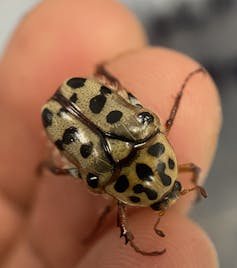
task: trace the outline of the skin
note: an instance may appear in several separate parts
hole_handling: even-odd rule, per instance
[[[157,257],[144,257],[136,253],[119,238],[119,232],[115,224],[115,213],[111,214],[98,236],[89,244],[83,246],[81,242],[94,226],[99,213],[108,202],[101,197],[89,193],[84,185],[67,177],[57,177],[46,172],[43,177],[36,177],[35,172],[36,165],[47,156],[47,148],[40,120],[40,110],[45,101],[63,80],[71,76],[91,76],[96,63],[111,59],[108,68],[144,105],[158,114],[164,123],[167,118],[175,96],[187,74],[197,68],[199,64],[184,55],[162,48],[151,48],[146,45],[146,37],[140,24],[122,5],[110,0],[91,0],[85,1],[67,0],[45,1],[24,17],[10,41],[0,62],[1,136],[1,155],[0,184],[0,266],[5,268],[16,267],[94,267],[95,263],[99,267],[155,267],[160,267],[218,267],[217,256],[213,245],[206,234],[198,225],[187,218],[187,213],[196,195],[189,194],[178,201],[163,217],[159,226],[168,235],[163,239],[155,235],[152,227],[158,215],[149,209],[132,209],[129,218],[130,225],[135,235],[137,244],[147,250],[166,248],[167,254]],[[169,135],[169,139],[174,147],[179,163],[193,162],[202,167],[202,182],[209,169],[216,147],[221,121],[221,109],[215,85],[208,75],[199,74],[190,81],[173,127]],[[181,176],[181,180],[186,186],[190,185],[189,176]]]

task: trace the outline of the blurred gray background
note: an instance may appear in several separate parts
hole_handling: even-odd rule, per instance
[[[208,200],[200,203],[196,205],[191,213],[191,217],[197,221],[206,231],[214,242],[218,251],[220,262],[220,266],[226,268],[233,268],[237,267],[236,259],[237,247],[237,192],[237,166],[236,162],[237,142],[237,131],[236,122],[237,114],[236,110],[237,104],[237,24],[237,0],[132,0],[120,0],[140,18],[146,29],[151,43],[155,45],[161,45],[181,51],[193,57],[202,63],[213,76],[219,88],[223,107],[224,123],[220,137],[220,141],[218,151],[206,185],[209,196]],[[5,45],[10,34],[21,18],[30,8],[40,1],[38,0],[0,0],[0,54],[2,53]]]

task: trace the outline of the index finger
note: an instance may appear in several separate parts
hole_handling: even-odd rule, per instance
[[[97,218],[97,209],[103,201],[93,195],[89,194],[86,188],[70,179],[59,178],[46,175],[39,180],[35,175],[36,167],[43,158],[42,153],[46,147],[46,142],[42,138],[42,129],[40,115],[41,107],[63,80],[70,76],[84,76],[91,75],[95,64],[114,57],[124,51],[137,49],[146,43],[146,37],[140,24],[129,11],[117,2],[109,0],[91,0],[87,1],[62,0],[58,1],[44,1],[24,18],[12,38],[0,62],[1,128],[1,149],[2,165],[0,171],[0,180],[1,196],[7,199],[7,211],[12,211],[12,204],[21,218],[27,218],[27,230],[33,245],[48,262],[58,267],[64,264],[68,267],[85,252],[87,248],[81,246],[81,241],[85,236],[85,231],[92,227]],[[3,213],[8,219],[8,226],[1,226],[1,237],[4,233],[4,245],[9,246],[15,238],[16,233],[12,234],[16,224],[14,217],[10,217],[11,213]],[[29,258],[24,259],[29,254],[34,254],[23,249],[23,253],[12,259],[17,262],[15,266],[19,266],[23,259],[28,263]],[[8,254],[8,259],[12,258],[13,252]],[[18,240],[19,248],[23,240]]]

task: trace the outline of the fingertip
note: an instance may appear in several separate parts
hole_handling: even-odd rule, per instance
[[[134,242],[141,248],[147,251],[161,250],[162,248],[166,248],[166,253],[160,256],[144,256],[136,252],[128,245],[125,246],[123,241],[119,240],[118,229],[113,228],[94,245],[82,261],[77,267],[93,267],[96,262],[98,267],[150,267],[157,267],[158,262],[160,267],[177,267],[188,268],[192,267],[203,268],[214,268],[218,267],[218,261],[216,252],[212,243],[205,233],[195,224],[183,216],[173,212],[168,213],[167,215],[163,217],[159,226],[166,234],[166,238],[161,238],[155,234],[152,228],[156,220],[156,214],[151,215],[151,211],[142,211],[142,212],[129,216],[129,223],[135,237]]]
[[[89,74],[93,71],[94,65],[106,59],[110,59],[126,51],[133,50],[145,45],[147,41],[145,33],[141,24],[133,14],[124,6],[118,2],[113,0],[91,0],[87,1],[65,0],[57,1],[43,1],[27,14],[19,24],[7,47],[3,57],[3,62],[10,57],[15,59],[15,64],[24,57],[30,66],[25,65],[26,68],[32,66],[33,61],[41,66],[45,64],[44,68],[51,70],[46,64],[56,67],[63,64],[61,67],[69,76],[75,73]]]
[[[0,63],[0,69],[1,93],[7,102],[22,110],[31,108],[31,113],[25,111],[26,116],[33,115],[35,120],[43,103],[49,96],[67,77],[78,76],[87,76],[92,74],[95,65],[103,61],[111,59],[122,53],[139,48],[145,45],[146,41],[145,34],[141,25],[134,15],[129,12],[125,7],[116,1],[106,0],[90,0],[86,1],[66,0],[58,1],[42,1],[32,12],[27,15],[19,25],[5,51]]]

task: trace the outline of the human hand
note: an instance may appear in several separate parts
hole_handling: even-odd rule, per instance
[[[197,68],[198,64],[189,58],[174,51],[146,46],[146,39],[140,24],[125,8],[113,1],[105,0],[71,1],[45,1],[24,18],[10,42],[0,63],[1,111],[1,150],[2,164],[0,176],[0,252],[2,267],[79,267],[158,267],[203,267],[217,267],[217,257],[212,244],[206,234],[194,223],[189,220],[186,215],[195,196],[191,194],[180,199],[163,217],[159,227],[167,234],[163,239],[155,235],[152,227],[158,214],[148,209],[134,209],[129,218],[129,223],[135,235],[136,243],[145,250],[168,249],[164,255],[156,257],[144,257],[136,253],[119,238],[119,232],[112,217],[107,221],[103,233],[87,246],[83,246],[81,242],[93,228],[99,213],[107,202],[103,198],[89,193],[84,185],[69,178],[57,177],[47,173],[40,179],[36,177],[35,170],[42,157],[46,141],[42,137],[42,128],[40,120],[40,108],[64,79],[73,76],[91,76],[96,63],[112,59],[107,67],[145,106],[158,114],[164,124],[167,118],[175,96],[187,74]],[[169,137],[180,163],[194,162],[202,168],[202,182],[209,168],[215,150],[221,122],[221,109],[215,86],[208,75],[196,75],[189,83]],[[189,176],[183,176],[181,181],[188,185]],[[115,58],[119,53],[123,56]]]

